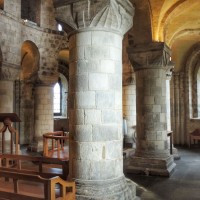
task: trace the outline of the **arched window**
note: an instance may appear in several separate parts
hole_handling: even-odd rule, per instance
[[[62,115],[62,87],[60,79],[59,79],[57,83],[55,84],[54,89],[54,114],[55,116],[59,116]]]
[[[41,4],[41,0],[34,0],[36,1],[28,0],[21,0],[21,18],[25,20],[24,22],[28,22],[29,21],[33,22],[38,25],[40,25],[40,20]]]
[[[3,10],[4,8],[4,0],[0,0],[0,9]]]

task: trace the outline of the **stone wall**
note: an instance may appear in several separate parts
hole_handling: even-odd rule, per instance
[[[4,0],[4,10],[0,10],[0,48],[2,51],[2,69],[6,70],[10,73],[14,70],[19,71],[21,63],[21,49],[24,41],[30,41],[34,43],[37,47],[39,51],[40,55],[39,69],[38,73],[38,77],[43,79],[45,82],[48,77],[55,76],[57,72],[57,59],[59,51],[64,48],[68,47],[67,37],[65,33],[56,30],[56,21],[55,21],[52,2],[48,0],[42,1],[41,8],[41,12],[43,17],[41,17],[41,27],[37,26],[29,21],[27,22],[21,19],[21,0]],[[23,136],[20,141],[23,143],[27,143],[33,136],[34,130],[28,126],[30,120],[26,121],[27,117],[23,110],[20,110],[22,105],[18,105],[22,102],[23,95],[18,96],[18,103],[14,105],[15,109],[14,112],[16,112],[23,120],[19,127],[21,136]],[[31,108],[31,113],[34,111],[32,107],[33,101],[29,105],[26,100],[26,107]],[[20,79],[19,73],[15,77],[15,81]],[[35,79],[31,80],[34,83]],[[15,92],[20,91],[20,88]],[[30,114],[28,117],[30,118]],[[26,137],[24,136],[26,133]]]

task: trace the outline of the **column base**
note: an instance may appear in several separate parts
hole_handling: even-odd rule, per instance
[[[181,158],[178,152],[177,148],[173,147],[172,152],[172,154],[174,158],[174,160],[179,160]]]
[[[43,152],[43,140],[39,140],[36,142],[32,142],[28,147],[28,151],[35,152]]]
[[[173,156],[170,156],[166,158],[155,158],[139,157],[133,156],[135,157],[131,157],[127,163],[127,165],[125,171],[128,173],[142,174],[149,175],[153,175],[164,176],[169,177],[173,172],[176,165],[174,162]]]
[[[97,181],[90,181],[76,180],[76,199],[79,200],[117,200],[121,199],[126,200],[135,200],[137,199],[136,194],[136,187],[135,183],[128,179],[127,180],[124,176],[116,179],[107,180],[101,181],[103,180]]]

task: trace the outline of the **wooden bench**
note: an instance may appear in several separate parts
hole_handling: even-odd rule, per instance
[[[23,173],[9,172],[1,170],[0,173],[0,177],[4,177],[5,179],[10,180],[11,178],[11,182],[5,181],[1,187],[0,188],[0,198],[12,200],[65,200],[75,200],[75,182],[70,182],[62,180],[60,177],[55,177],[50,179],[46,179],[36,175],[25,174]],[[42,184],[43,186],[43,192],[37,189],[33,189],[33,183]],[[59,189],[57,193],[55,192],[58,185],[59,185]],[[24,181],[24,183],[23,187],[19,187],[22,186],[22,182],[20,181]],[[30,185],[27,183],[31,183]],[[12,186],[10,187],[7,186]]]
[[[189,147],[191,147],[192,139],[195,145],[195,140],[200,140],[200,129],[196,129],[192,132],[188,134],[190,135]]]
[[[61,160],[56,158],[40,157],[36,157],[24,155],[6,154],[0,154],[0,170],[4,170],[9,172],[17,172],[21,173],[39,175],[44,178],[51,178],[55,176],[60,176],[62,179],[67,180],[67,178],[69,170],[69,161],[67,160]],[[35,163],[35,168],[27,169],[22,167],[22,161],[27,162]],[[48,168],[46,167],[50,165],[54,167],[52,168]],[[12,162],[10,161],[14,162],[9,164],[6,162]]]

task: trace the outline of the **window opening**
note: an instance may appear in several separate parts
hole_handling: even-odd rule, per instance
[[[57,116],[61,115],[62,113],[62,88],[60,78],[59,81],[55,84],[54,89],[54,115]]]

